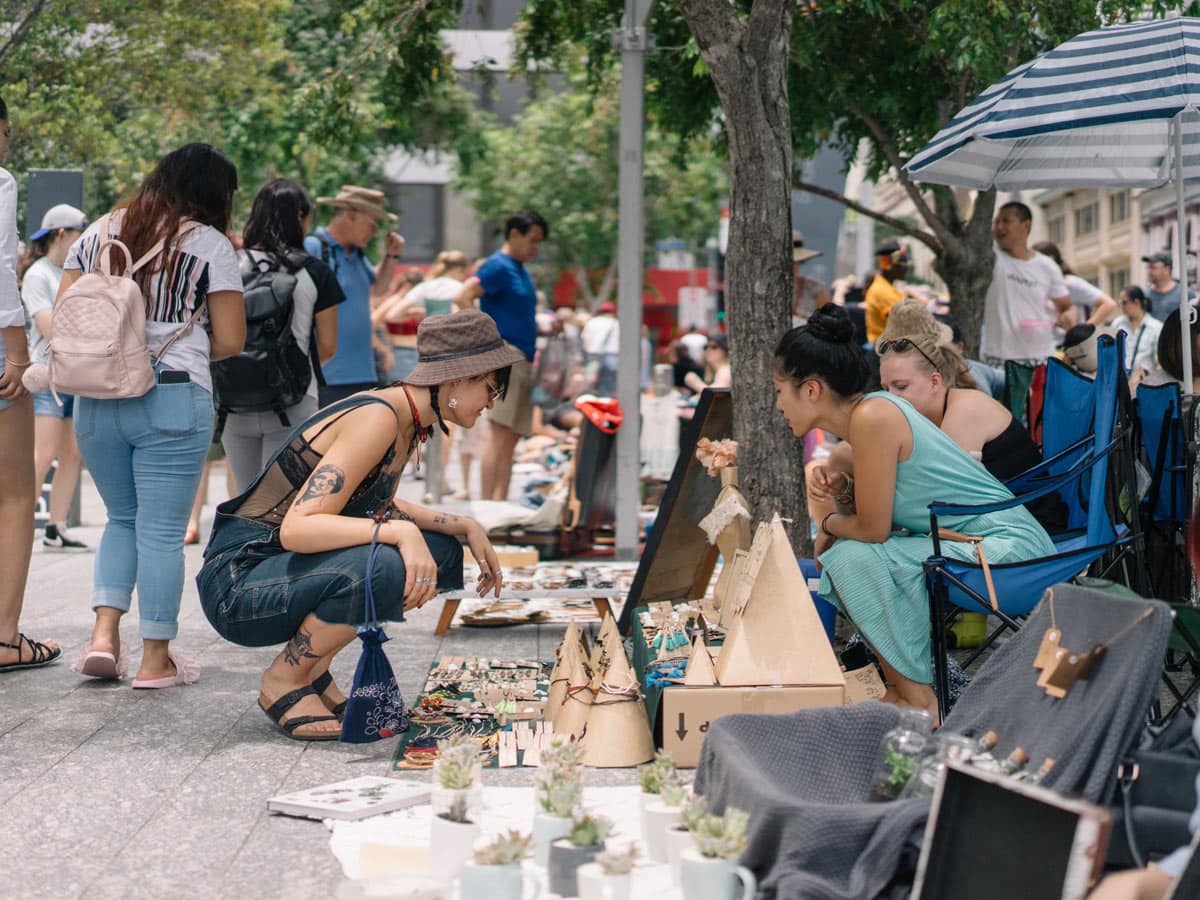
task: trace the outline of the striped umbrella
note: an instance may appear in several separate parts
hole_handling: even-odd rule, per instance
[[[1184,179],[1200,176],[1200,19],[1177,17],[1107,27],[1081,34],[1011,71],[958,113],[904,168],[915,181],[984,189],[995,187],[1004,190],[1083,187],[1150,187],[1177,182],[1178,235],[1184,235]],[[1190,393],[1192,365],[1187,325],[1181,318],[1185,391]],[[1187,290],[1183,240],[1175,242],[1176,266]]]

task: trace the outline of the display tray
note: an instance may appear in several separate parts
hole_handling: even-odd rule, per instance
[[[464,658],[444,657],[431,665],[421,694],[411,706],[410,727],[399,737],[392,762],[392,770],[408,772],[432,768],[433,756],[407,754],[408,748],[425,749],[436,746],[436,741],[460,733],[472,734],[481,741],[483,768],[499,768],[499,732],[513,729],[513,722],[540,723],[542,708],[547,697],[552,663],[522,660],[513,662],[470,657]],[[505,716],[504,725],[488,708],[494,709],[497,700],[510,700],[516,704],[516,712]],[[518,751],[517,764],[524,765],[524,746]]]

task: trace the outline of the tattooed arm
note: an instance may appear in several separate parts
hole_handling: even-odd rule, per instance
[[[436,532],[459,537],[466,537],[471,524],[476,524],[474,519],[428,508],[411,502],[397,499],[392,503],[398,517],[412,521],[422,530]]]
[[[480,575],[475,589],[482,595],[490,591],[499,597],[503,578],[500,566],[493,547],[483,528],[475,519],[428,508],[402,500],[394,500],[393,505],[400,516],[413,522],[422,530],[442,533],[460,538],[467,543],[480,568]]]

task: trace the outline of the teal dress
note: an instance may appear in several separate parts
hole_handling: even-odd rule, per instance
[[[905,416],[914,437],[910,458],[898,464],[892,515],[893,533],[882,544],[840,539],[821,556],[820,594],[840,607],[884,660],[903,676],[922,684],[932,683],[929,601],[923,564],[933,551],[928,506],[934,501],[965,505],[996,503],[1012,498],[1011,492],[957,444],[905,400],[884,392],[875,392],[865,398],[883,398],[895,404]],[[1044,530],[1023,505],[1008,509],[974,516],[939,518],[939,525],[967,535],[984,537],[983,546],[989,564],[1010,563],[1050,555],[1055,548]],[[963,560],[975,560],[974,544],[941,541],[942,555]]]

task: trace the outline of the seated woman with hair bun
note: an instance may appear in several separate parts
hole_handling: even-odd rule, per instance
[[[870,376],[866,357],[853,343],[854,327],[843,309],[830,305],[817,310],[805,326],[789,330],[777,344],[773,380],[777,406],[797,438],[818,427],[856,446],[850,490],[845,497],[852,512],[829,512],[820,519],[817,549],[822,570],[820,593],[843,610],[875,650],[888,681],[887,702],[926,709],[936,716],[929,628],[929,610],[923,563],[932,553],[927,506],[933,499],[961,505],[995,503],[1011,499],[1012,494],[976,460],[903,398],[884,392],[864,393]],[[1019,507],[976,516],[946,518],[943,527],[980,538],[989,563],[1015,562],[1050,554],[1054,548],[1045,531],[1025,508]],[[946,556],[969,561],[975,558],[974,544],[944,541],[941,546]]]
[[[1042,455],[1025,428],[1004,405],[978,389],[949,327],[937,321],[921,302],[906,300],[893,307],[885,330],[875,347],[880,359],[880,378],[882,389],[905,399],[999,480],[1006,482],[1040,463]],[[851,445],[845,441],[835,446],[827,459],[808,466],[808,485],[811,515],[818,520],[829,509],[834,497],[847,491],[853,461]],[[1055,495],[1035,500],[1029,507],[1044,527],[1054,530],[1065,526],[1066,509]]]

